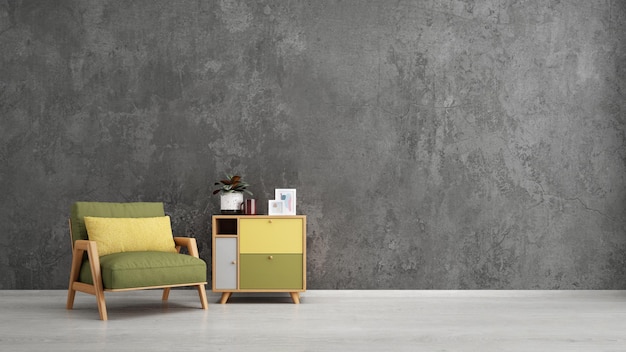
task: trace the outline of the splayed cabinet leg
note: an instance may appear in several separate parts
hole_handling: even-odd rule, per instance
[[[300,302],[300,297],[298,292],[290,292],[290,294],[294,304],[299,304]]]
[[[220,304],[225,304],[228,300],[232,294],[232,292],[223,292],[220,300]]]

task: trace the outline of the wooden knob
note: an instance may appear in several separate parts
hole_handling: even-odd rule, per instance
[[[236,264],[236,261],[234,260],[230,263],[232,264]]]

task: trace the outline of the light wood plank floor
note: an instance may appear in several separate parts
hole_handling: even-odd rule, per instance
[[[74,311],[65,310],[66,292],[61,290],[39,291],[0,291],[0,351],[389,351],[626,351],[626,291],[309,291],[302,294],[302,304],[294,305],[287,294],[279,297],[235,294],[227,305],[218,305],[219,295],[209,295],[210,310],[201,311],[195,290],[173,290],[168,303],[161,303],[159,291],[143,291],[107,294],[109,322],[99,321],[94,296],[77,293]]]

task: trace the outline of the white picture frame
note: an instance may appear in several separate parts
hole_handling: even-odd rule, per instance
[[[283,206],[283,202],[279,200],[269,200],[268,203],[268,214],[271,215],[283,215],[284,208]]]
[[[282,215],[296,215],[296,189],[278,188],[280,189],[275,189],[275,201],[279,201],[283,203],[282,210]]]

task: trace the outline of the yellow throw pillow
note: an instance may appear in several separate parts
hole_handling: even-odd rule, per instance
[[[172,234],[170,216],[143,218],[115,218],[93,217],[85,216],[84,220],[89,240],[96,241],[98,246],[98,252],[100,256],[119,252],[142,251],[151,251],[176,252],[175,245]]]

